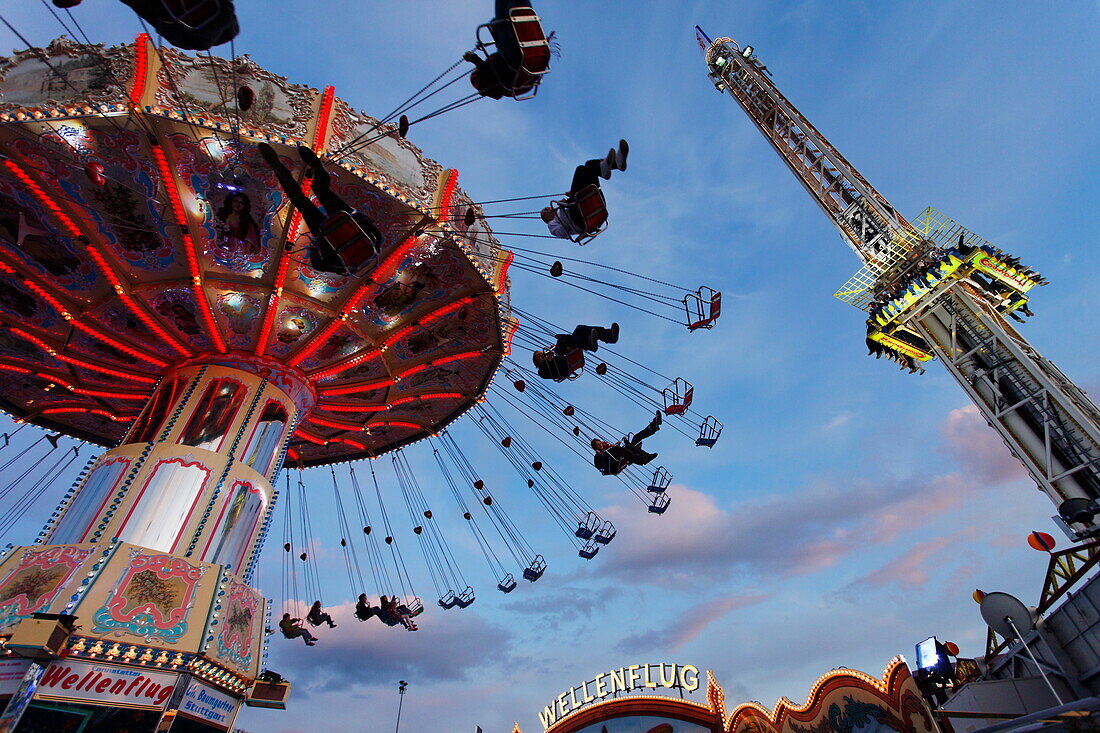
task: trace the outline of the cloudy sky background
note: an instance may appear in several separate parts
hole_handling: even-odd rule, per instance
[[[675,282],[714,286],[726,295],[723,317],[715,331],[694,333],[593,297],[571,297],[556,280],[514,272],[514,303],[559,324],[622,322],[624,355],[695,383],[697,410],[720,417],[727,431],[711,451],[668,429],[647,442],[674,474],[671,509],[660,518],[543,434],[530,434],[549,462],[619,527],[618,538],[590,563],[582,560],[479,432],[462,425],[454,432],[550,567],[544,579],[502,596],[455,522],[443,525],[480,595],[469,609],[444,611],[430,605],[416,634],[349,619],[350,606],[337,607],[338,629],[321,631],[317,648],[273,638],[270,666],[296,682],[289,711],[245,711],[237,725],[263,732],[331,731],[389,730],[397,710],[397,679],[409,680],[402,730],[540,729],[535,713],[563,690],[612,667],[671,660],[714,670],[732,704],[752,698],[770,705],[782,694],[801,702],[816,677],[841,664],[877,674],[889,659],[932,633],[957,642],[966,655],[980,654],[986,633],[969,593],[977,586],[1037,601],[1046,560],[1023,544],[1030,529],[1051,530],[1052,508],[938,364],[917,378],[864,355],[861,313],[829,297],[859,263],[733,100],[713,91],[692,35],[692,25],[753,45],[783,92],[899,210],[914,216],[930,204],[1042,272],[1053,284],[1035,292],[1027,337],[1088,391],[1100,391],[1096,292],[1100,150],[1095,137],[1100,60],[1097,2],[590,2],[542,0],[536,7],[561,40],[562,54],[535,101],[483,101],[413,128],[409,138],[430,156],[461,171],[460,185],[477,201],[563,190],[575,165],[624,137],[631,142],[630,168],[606,184],[612,228],[583,250],[565,242],[501,237],[506,244],[586,258]],[[299,84],[334,84],[338,95],[371,114],[382,115],[471,47],[474,27],[491,16],[490,0],[338,3],[327,0],[275,4],[240,0],[237,51]],[[325,470],[306,473],[328,604],[351,600]],[[588,374],[561,392],[628,431],[642,426],[646,413]],[[110,0],[88,0],[73,12],[95,41],[127,42],[141,29],[127,8]],[[43,44],[62,31],[45,6],[27,2],[3,13],[32,43]],[[29,543],[64,489],[59,483],[3,541]],[[259,581],[268,596],[280,593],[279,548],[271,543]],[[427,451],[410,455],[430,498],[438,493]],[[428,603],[432,592],[410,533],[403,545]],[[505,222],[504,231],[540,232],[535,223]],[[4,28],[0,50],[23,45]],[[440,493],[440,514],[457,520]]]

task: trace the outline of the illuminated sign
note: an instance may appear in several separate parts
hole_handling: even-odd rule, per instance
[[[34,698],[146,709],[163,710],[171,696],[179,674],[157,670],[124,667],[74,660],[56,660],[46,669]]]
[[[655,689],[661,687],[692,692],[699,688],[699,671],[695,666],[670,664],[643,664],[624,667],[604,673],[564,692],[538,714],[541,723],[546,729],[573,711],[611,695],[616,695],[620,692],[628,693],[637,690]]]
[[[196,680],[192,680],[187,688],[179,705],[179,711],[181,715],[192,717],[228,730],[231,725],[241,701]]]

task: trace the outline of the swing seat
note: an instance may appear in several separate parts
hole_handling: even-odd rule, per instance
[[[157,32],[173,45],[190,50],[205,50],[233,39],[239,33],[239,26],[232,3],[227,0],[122,0],[140,17],[151,24]]]
[[[530,582],[534,582],[541,578],[545,571],[546,567],[546,562],[542,555],[536,555],[529,566],[523,570],[523,577]]]
[[[665,467],[661,466],[656,469],[646,490],[651,493],[658,494],[664,493],[671,483],[671,474]]]
[[[199,30],[216,21],[224,3],[219,0],[161,0],[161,4],[166,14],[174,22],[190,30]]]
[[[586,559],[593,559],[599,551],[599,545],[592,541],[590,541],[578,551],[579,557]]]
[[[714,323],[721,314],[721,292],[711,291],[708,311],[703,314],[703,301],[700,294],[691,294],[685,298],[685,305],[689,314],[688,331],[713,328]],[[697,307],[693,314],[689,302],[689,298]],[[693,321],[692,316],[697,316]]]
[[[625,457],[616,458],[610,454],[609,451],[601,451],[601,453],[606,453],[608,457],[609,465],[599,469],[602,475],[609,476],[614,476],[619,474],[623,471],[630,465],[630,461]],[[620,446],[620,443],[615,444]]]
[[[506,33],[508,42],[505,46],[514,44],[519,50],[520,54],[518,67],[513,65],[513,60],[504,59],[514,74],[512,80],[498,79],[501,85],[513,93],[509,95],[521,102],[536,96],[541,77],[550,71],[551,51],[549,42],[542,28],[540,18],[531,7],[515,7],[510,10],[508,19],[497,19],[477,27],[477,46],[482,49],[492,44],[499,50]],[[492,41],[482,40],[481,33],[483,28],[488,30]]]
[[[438,605],[444,609],[449,609],[454,607],[458,602],[457,598],[454,591],[449,590],[445,595],[438,600]]]
[[[565,368],[564,373],[555,368],[550,369],[552,381],[558,382],[571,381],[580,377],[583,372],[585,361],[584,352],[580,349],[570,349],[562,356],[565,361]],[[553,347],[546,347],[540,351],[550,364],[555,364],[558,357]]]
[[[338,256],[349,274],[355,274],[376,257],[378,250],[377,245],[354,218],[346,212],[340,212],[326,219],[322,225],[323,236]]]
[[[682,378],[678,378],[662,392],[665,415],[680,415],[687,411],[693,401],[693,395],[694,389],[692,385]]]
[[[509,14],[509,19],[517,42],[522,53],[521,71],[533,77],[541,76],[549,71],[551,52],[548,40],[542,28],[540,18],[531,7],[514,7]]]
[[[595,542],[602,544],[608,544],[613,540],[617,533],[616,528],[610,520],[606,520],[595,534],[593,538]]]
[[[589,511],[584,520],[580,522],[578,527],[574,534],[578,538],[586,541],[591,539],[600,526],[600,520],[596,513]]]
[[[508,573],[504,577],[498,584],[497,586],[500,591],[507,594],[513,591],[517,586],[517,582],[512,574]]]
[[[466,608],[472,604],[476,598],[475,593],[472,587],[467,586],[466,589],[456,596],[455,601],[456,605],[460,608]]]
[[[696,446],[705,447],[713,447],[716,443],[721,433],[724,426],[712,416],[707,416],[700,426],[700,433],[695,442]]]
[[[652,502],[648,507],[649,513],[664,514],[671,502],[671,498],[666,494],[656,494]]]

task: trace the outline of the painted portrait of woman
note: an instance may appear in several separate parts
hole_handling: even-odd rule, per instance
[[[252,202],[248,196],[239,192],[232,192],[227,195],[216,213],[216,226],[219,236],[219,244],[226,249],[247,256],[258,255],[261,250],[259,226],[252,214]]]

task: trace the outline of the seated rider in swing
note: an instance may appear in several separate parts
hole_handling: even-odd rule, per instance
[[[398,604],[396,596],[389,598],[383,595],[380,598],[379,618],[388,625],[394,625],[401,624],[411,631],[416,631],[418,626],[411,620],[412,614],[409,608],[404,604]]]
[[[592,439],[591,446],[595,452],[593,464],[604,475],[616,475],[630,465],[645,465],[657,458],[658,454],[645,452],[640,442],[656,433],[660,428],[663,418],[661,410],[657,410],[653,419],[645,428],[632,437],[626,437],[620,443],[612,444],[598,438]]]
[[[301,214],[314,240],[309,247],[310,266],[319,271],[339,275],[351,275],[379,252],[383,245],[383,236],[372,220],[365,214],[355,210],[331,190],[331,177],[314,151],[306,146],[299,146],[298,151],[302,160],[309,165],[313,181],[313,190],[325,211],[323,211],[305,194],[287,167],[283,164],[275,150],[268,143],[260,142],[258,147],[262,156],[271,168],[288,198]],[[359,253],[349,262],[325,235],[325,225],[338,214],[347,214],[360,228],[371,251]]]
[[[518,7],[531,7],[530,0],[496,0],[494,17],[488,24],[497,49],[483,60],[477,53],[470,51],[464,54],[462,58],[475,66],[470,76],[471,83],[480,96],[496,99],[520,96],[530,91],[538,82],[538,77],[523,71],[523,51],[519,45],[510,18],[511,9]]]
[[[314,626],[318,626],[324,623],[328,624],[330,628],[335,628],[336,624],[334,623],[330,614],[324,612],[321,605],[321,600],[316,600],[307,613],[307,621]]]
[[[375,616],[381,616],[381,609],[370,605],[367,595],[363,593],[359,595],[355,610],[355,615],[358,620],[362,621],[366,621]]]
[[[620,140],[617,149],[612,147],[604,159],[592,159],[577,167],[566,198],[558,202],[558,207],[549,206],[542,209],[540,215],[552,236],[567,239],[579,235],[588,234],[585,217],[577,200],[578,193],[592,186],[599,189],[599,178],[609,180],[613,170],[626,171],[629,146],[625,140]]]
[[[540,378],[560,381],[567,379],[584,365],[583,351],[597,352],[599,340],[609,344],[617,343],[619,335],[619,323],[613,323],[609,329],[597,326],[578,325],[571,334],[557,334],[555,345],[550,349],[533,352],[533,362]]]
[[[307,646],[313,646],[317,640],[308,630],[301,626],[301,619],[291,617],[290,613],[284,613],[279,625],[281,631],[285,638],[290,639],[301,637],[303,638]]]

